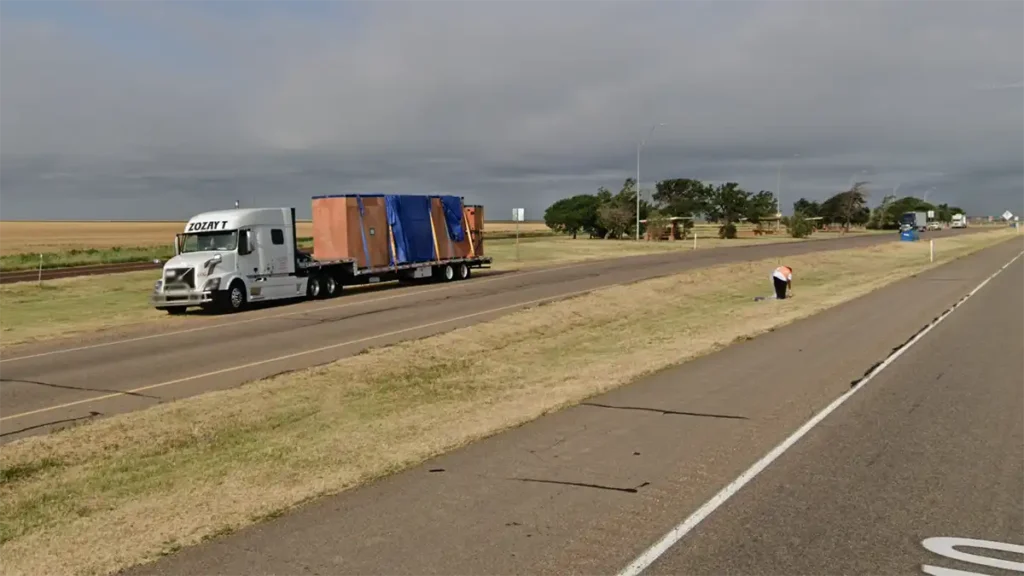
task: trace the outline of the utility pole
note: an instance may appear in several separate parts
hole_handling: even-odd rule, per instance
[[[651,137],[658,126],[666,126],[666,123],[659,123],[651,126],[650,130],[646,138],[640,141],[637,146],[637,153],[636,176],[635,186],[636,204],[636,226],[635,237],[638,242],[640,238],[640,153],[647,140]]]

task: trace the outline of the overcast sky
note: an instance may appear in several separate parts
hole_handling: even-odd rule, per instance
[[[557,198],[619,185],[636,171],[636,146],[654,123],[662,123],[642,152],[641,187],[671,176],[737,182],[749,189],[775,189],[781,163],[783,210],[799,196],[821,199],[859,180],[870,180],[873,203],[899,184],[899,192],[963,206],[971,214],[1024,213],[1024,1],[663,1],[433,1],[300,2],[2,1],[0,14],[0,219],[48,218],[175,219],[234,204],[294,205],[305,216],[311,195],[330,193],[455,193],[484,204],[489,218],[508,219],[513,207],[524,207],[532,220]]]

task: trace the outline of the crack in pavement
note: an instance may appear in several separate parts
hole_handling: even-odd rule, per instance
[[[102,413],[94,411],[90,411],[89,415],[69,418],[30,426],[16,430],[0,433],[0,437],[5,437],[45,427],[76,422],[93,418],[104,415]]]
[[[14,379],[6,379],[0,378],[0,383],[23,383],[47,387],[80,391],[88,391],[102,393],[113,393],[151,399],[160,401],[161,397],[134,392],[120,390],[70,386],[30,380]]]
[[[871,366],[859,377],[850,382],[850,388],[854,388],[858,385],[888,359],[905,347],[921,333],[938,323],[944,317],[960,306],[971,297],[969,294],[963,296],[952,305],[935,317],[929,322],[922,326],[902,343],[892,348],[889,354],[884,358],[876,362]]]
[[[576,487],[592,488],[596,489],[628,493],[638,493],[639,489],[651,484],[646,481],[635,487],[627,488],[578,482],[528,478],[511,478],[511,480],[523,482],[552,484]]]
[[[660,413],[664,415],[676,415],[702,417],[725,419],[748,420],[749,418],[743,416],[724,414],[706,413],[670,410],[646,407],[618,406],[604,404],[591,402],[585,402],[580,405],[586,406],[610,409],[640,411],[646,411]]]

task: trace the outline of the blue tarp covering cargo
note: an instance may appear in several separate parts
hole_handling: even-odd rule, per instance
[[[398,264],[433,261],[438,259],[434,249],[434,240],[431,219],[431,207],[430,196],[398,195],[385,195],[388,224],[392,227]]]
[[[460,197],[454,196],[441,196],[440,200],[443,210],[447,226],[449,237],[453,242],[462,242],[465,238],[465,233],[463,227],[463,205]]]

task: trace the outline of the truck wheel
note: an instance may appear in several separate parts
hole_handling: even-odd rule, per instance
[[[443,279],[446,283],[452,281],[455,277],[455,272],[451,264],[447,264],[442,267]]]
[[[247,296],[244,284],[241,281],[237,280],[232,283],[227,291],[223,294],[222,309],[228,312],[237,312],[243,310],[247,304]]]
[[[464,261],[458,265],[458,280],[464,280],[469,278],[471,273],[468,265]]]
[[[180,315],[186,312],[187,308],[183,306],[177,306],[171,307],[165,309],[169,315]]]
[[[332,275],[328,274],[323,278],[322,287],[323,298],[332,298],[338,295],[340,291],[340,286],[336,278]]]
[[[312,275],[308,278],[307,285],[307,297],[310,299],[319,299],[322,292],[322,283],[320,275]]]

